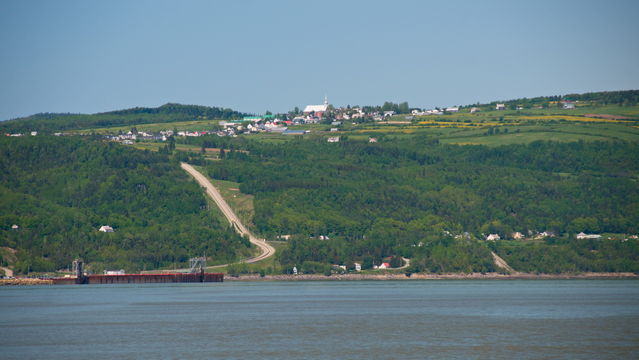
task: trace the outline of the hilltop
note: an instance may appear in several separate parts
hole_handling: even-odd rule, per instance
[[[99,127],[132,126],[151,123],[170,123],[196,119],[202,120],[219,119],[238,119],[248,114],[225,108],[191,105],[184,105],[172,103],[168,103],[156,108],[141,107],[94,114],[66,114],[46,113],[33,115],[28,117],[9,120],[0,122],[0,132],[17,133],[34,131],[50,133]]]

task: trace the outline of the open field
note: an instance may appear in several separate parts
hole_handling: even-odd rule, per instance
[[[559,124],[555,125],[529,125],[509,127],[509,131],[505,134],[503,130],[498,134],[490,135],[485,135],[486,130],[476,131],[460,131],[441,136],[439,141],[446,143],[465,145],[468,144],[494,146],[514,144],[524,144],[539,140],[546,141],[557,141],[562,142],[581,141],[639,141],[639,129],[631,128],[626,126],[606,124]]]
[[[190,121],[175,122],[163,123],[156,123],[121,126],[113,127],[91,128],[77,131],[77,133],[86,134],[96,133],[97,134],[118,134],[120,131],[125,133],[131,130],[132,127],[136,127],[138,131],[151,132],[158,132],[164,130],[171,130],[176,129],[180,131],[210,131],[217,128],[220,120],[194,120]]]

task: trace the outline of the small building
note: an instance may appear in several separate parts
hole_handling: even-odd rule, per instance
[[[515,232],[511,234],[511,237],[516,240],[520,240],[524,238],[523,234],[519,232]]]
[[[104,270],[104,275],[124,275],[126,274],[124,269],[119,269],[121,270]]]
[[[361,264],[356,262],[354,264],[355,271],[360,272],[362,269]]]
[[[499,110],[505,110],[506,108],[505,104],[501,103],[503,104],[496,104],[496,108],[494,109]]]
[[[32,136],[37,136],[38,132],[37,131],[33,131],[29,134]]]
[[[114,232],[114,230],[111,226],[105,225],[104,225],[99,228],[100,233],[101,232],[110,233]]]
[[[287,129],[281,134],[286,135],[303,135],[307,132],[304,130],[289,130]]]
[[[383,113],[383,117],[389,117],[395,115],[395,111],[384,111]]]
[[[470,109],[470,113],[473,113],[480,112],[480,108],[476,107],[473,107]]]
[[[336,132],[340,130],[337,128],[332,128],[331,127],[330,132]]]
[[[576,237],[578,239],[601,239],[602,236],[597,234],[585,234],[584,232],[580,232]]]
[[[445,109],[447,110],[445,111],[452,113],[460,112],[459,111],[459,107],[449,107]]]
[[[331,143],[335,143],[340,141],[340,137],[338,136],[336,137],[329,137],[327,141],[327,142]]]
[[[13,225],[12,225],[11,229],[13,230],[17,230],[19,229],[19,225],[15,224]]]
[[[391,264],[387,262],[383,262],[382,264],[378,266],[378,269],[388,269],[392,266],[389,265]]]
[[[292,270],[293,274],[296,275],[298,274],[298,270],[296,266],[294,266]]]
[[[486,238],[487,241],[493,241],[500,240],[500,236],[497,234],[489,234]]]
[[[567,100],[562,102],[562,108],[565,109],[575,109],[575,103]]]
[[[369,138],[369,143],[377,143],[378,141],[378,139],[376,138],[371,138],[373,137]]]

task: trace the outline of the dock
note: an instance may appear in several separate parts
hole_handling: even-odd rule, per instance
[[[51,279],[55,285],[74,284],[132,284],[155,283],[187,283],[210,282],[223,282],[224,278],[224,273],[205,273],[180,273],[158,274],[138,274],[116,275],[89,275],[78,277],[56,278]]]

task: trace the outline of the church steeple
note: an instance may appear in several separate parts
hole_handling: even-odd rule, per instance
[[[328,105],[328,100],[326,95],[325,94],[324,105]]]

